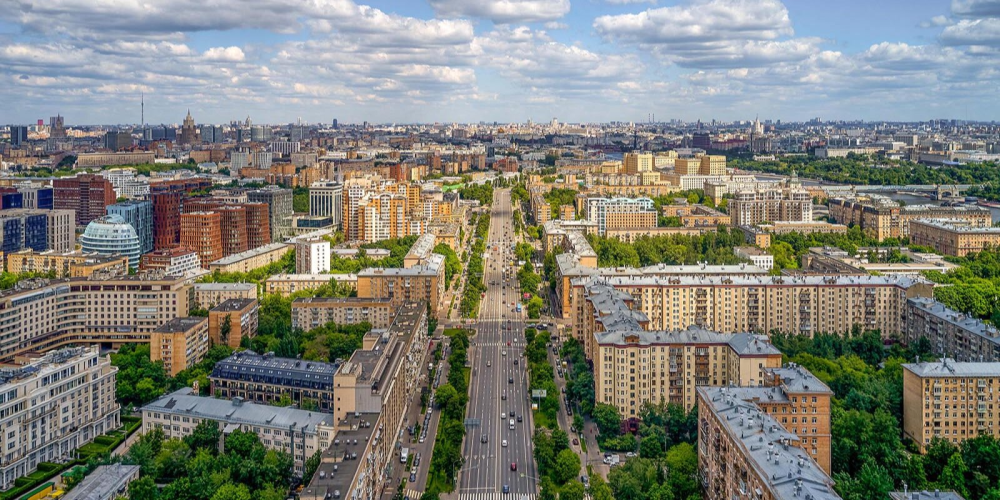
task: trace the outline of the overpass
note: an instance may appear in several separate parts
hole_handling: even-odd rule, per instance
[[[975,185],[957,184],[938,184],[936,185],[852,185],[820,186],[828,195],[832,196],[849,194],[853,192],[862,193],[892,193],[901,192],[924,193],[930,194],[932,198],[937,199],[959,196]]]

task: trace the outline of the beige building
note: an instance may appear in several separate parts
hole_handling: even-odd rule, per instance
[[[193,288],[194,296],[194,308],[211,309],[225,301],[232,299],[258,299],[258,286],[254,283],[196,283]]]
[[[454,251],[459,252],[461,224],[456,222],[432,223],[428,226],[428,232],[436,237],[437,243],[443,243],[448,245]]]
[[[190,368],[202,360],[209,347],[208,318],[200,317],[174,318],[153,331],[150,340],[150,360],[155,361],[162,361],[166,372],[171,376],[176,376],[178,372]]]
[[[14,274],[30,272],[46,273],[51,271],[55,272],[57,277],[88,277],[97,272],[101,272],[116,276],[128,275],[128,257],[122,256],[110,256],[78,251],[68,252],[61,252],[47,251],[39,253],[29,249],[6,255],[7,271]]]
[[[223,273],[232,272],[237,272],[246,273],[256,269],[261,268],[278,261],[286,254],[294,249],[294,246],[283,243],[272,243],[263,246],[216,260],[208,264],[209,271],[218,271]]]
[[[661,214],[666,217],[678,217],[683,227],[709,227],[714,228],[719,225],[730,225],[732,220],[730,215],[708,207],[696,204],[692,205],[683,204],[685,205],[662,205],[660,208]]]
[[[588,220],[597,224],[597,233],[603,235],[609,229],[657,228],[657,212],[651,199],[647,198],[620,198],[588,198],[586,202]]]
[[[265,280],[264,285],[264,292],[267,294],[280,294],[286,297],[303,290],[314,290],[332,282],[342,285],[345,284],[349,286],[353,289],[357,289],[358,275],[354,274],[318,274],[314,275],[306,274],[277,274]]]
[[[120,407],[115,399],[115,385],[118,368],[111,365],[109,358],[100,356],[100,347],[94,346],[60,349],[33,360],[26,366],[5,369],[0,374],[0,392],[3,396],[1,447],[4,451],[3,459],[0,463],[0,488],[5,490],[14,486],[16,479],[34,472],[40,462],[64,462],[74,459],[76,450],[99,436],[120,428]]]
[[[920,446],[920,451],[924,452],[933,438],[941,438],[957,446],[967,439],[982,435],[997,436],[1000,428],[1000,412],[994,411],[1000,400],[1000,363],[968,362],[957,362],[947,357],[939,361],[903,364],[903,433]]]
[[[229,299],[209,311],[208,322],[208,329],[209,337],[213,345],[227,345],[234,349],[240,347],[242,339],[256,336],[258,325],[258,313],[259,307],[257,299]]]
[[[375,328],[387,328],[390,324],[395,311],[389,298],[376,299],[312,297],[295,299],[291,305],[291,316],[293,329],[311,330],[329,323],[334,323],[340,325],[368,322]]]
[[[961,362],[1000,362],[1000,332],[995,325],[988,324],[972,316],[953,310],[930,298],[920,298],[908,299],[905,340],[908,345],[915,345],[922,337],[928,339],[935,354],[943,355]]]
[[[13,289],[0,292],[0,361],[10,361],[20,354],[33,351],[44,352],[67,344],[100,343],[114,347],[127,342],[149,342],[151,332],[171,319],[188,315],[191,286],[184,278],[164,276],[160,273],[150,272],[129,276],[109,277],[98,274],[92,277],[51,280],[24,280]]]
[[[674,171],[676,175],[693,175],[716,176],[722,176],[726,174],[726,157],[723,155],[702,155],[704,156],[689,158],[676,158],[674,161]]]
[[[764,187],[748,190],[741,190],[734,193],[728,204],[728,211],[732,219],[732,225],[754,225],[764,222],[788,221],[795,222],[812,222],[812,198],[807,191],[803,189],[794,174],[787,184],[780,186]]]
[[[859,226],[868,235],[881,241],[887,238],[902,238],[910,235],[910,222],[920,219],[947,219],[962,220],[972,227],[989,227],[992,223],[992,216],[987,208],[966,206],[950,207],[931,205],[910,205],[901,207],[894,201],[886,197],[877,195],[860,195],[840,198],[831,198],[828,203],[831,219],[841,224]]]
[[[256,434],[265,448],[287,453],[292,457],[295,475],[300,476],[304,473],[306,461],[316,453],[327,449],[332,442],[322,436],[330,436],[329,428],[334,422],[331,416],[326,413],[251,403],[238,398],[231,401],[198,395],[190,388],[182,388],[142,407],[143,422],[142,433],[159,428],[164,432],[165,437],[179,439],[191,434],[199,424],[205,421],[215,422],[225,436],[236,430]],[[321,432],[326,427],[328,432]]]
[[[622,169],[622,173],[629,174],[638,174],[646,172],[652,172],[654,168],[654,158],[652,153],[634,152],[623,154]]]
[[[153,164],[155,161],[155,152],[135,151],[137,152],[97,153],[81,153],[77,155],[76,166],[80,168],[102,167],[107,166]]]
[[[717,231],[717,226],[693,226],[689,227],[662,227],[609,229],[603,235],[608,238],[615,238],[623,241],[627,243],[633,243],[640,238],[645,237],[654,237],[680,235],[689,236],[696,236],[711,232]]]
[[[357,274],[358,298],[380,299],[389,298],[394,309],[411,302],[429,302],[432,315],[437,315],[444,292],[445,279],[444,275],[445,269],[444,256],[432,253],[423,263],[407,268],[371,268],[363,270]]]
[[[937,252],[945,255],[964,256],[968,254],[982,251],[985,247],[995,247],[1000,246],[1000,228],[976,226],[965,220],[957,219],[919,219],[909,222],[911,244],[931,247]]]

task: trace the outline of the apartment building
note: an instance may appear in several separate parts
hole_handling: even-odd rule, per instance
[[[257,299],[258,286],[254,283],[197,283],[193,285],[194,298],[194,307],[206,309],[211,309],[224,302],[231,299]]]
[[[176,376],[179,372],[192,367],[203,359],[209,348],[208,319],[203,317],[177,317],[154,329],[150,337],[150,360],[155,361],[162,361],[166,372],[171,376]]]
[[[790,500],[801,498],[816,500],[840,500],[833,487],[833,480],[815,458],[820,455],[820,449],[783,425],[777,418],[788,418],[785,413],[780,417],[770,412],[780,407],[784,409],[813,408],[818,412],[819,398],[816,403],[803,401],[798,404],[772,404],[774,400],[795,398],[784,393],[781,387],[699,387],[697,391],[699,428],[698,433],[698,471],[706,500],[729,500],[735,498],[751,497],[769,500]]]
[[[697,204],[679,204],[677,205],[661,205],[660,210],[664,217],[677,217],[680,221],[682,226],[687,227],[709,227],[713,229],[719,225],[729,225],[733,222],[730,215],[709,207]]]
[[[292,329],[311,330],[329,323],[334,323],[340,325],[368,322],[375,328],[387,328],[390,324],[395,311],[390,298],[370,299],[354,297],[348,298],[312,297],[295,299],[291,305]]]
[[[48,218],[44,212],[39,210],[13,209],[2,209],[0,213],[0,252],[7,253],[18,252],[28,248],[40,252],[48,250]]]
[[[919,445],[922,453],[934,438],[941,438],[957,446],[967,439],[982,435],[997,436],[1000,428],[1000,412],[993,411],[1000,400],[1000,362],[958,362],[947,357],[938,361],[903,364],[903,434]]]
[[[327,500],[333,498],[372,499],[380,495],[387,473],[393,465],[389,461],[394,458],[393,439],[378,439],[392,426],[386,422],[381,412],[356,412],[338,420],[334,428],[321,428],[322,438],[333,444],[323,451],[318,469],[307,485],[298,495],[301,500]]]
[[[181,277],[165,276],[161,273],[148,272],[130,276],[110,276],[99,273],[86,278],[22,280],[15,288],[0,292],[0,361],[11,361],[18,355],[32,351],[43,352],[68,344],[99,343],[116,346],[126,342],[149,342],[151,332],[173,318],[187,316],[191,286]]]
[[[301,409],[332,413],[334,402],[334,375],[339,368],[340,364],[289,358],[275,357],[273,353],[260,354],[247,350],[238,352],[216,363],[210,376],[211,393],[214,397],[226,399],[240,398],[245,401],[261,404],[273,404],[287,397]]]
[[[76,450],[101,435],[120,427],[120,408],[115,398],[116,367],[112,366],[108,357],[101,357],[99,346],[60,349],[35,359],[24,366],[0,369],[0,399],[3,409],[0,413],[0,445],[4,451],[0,465],[0,490],[14,487],[16,479],[34,472],[40,462],[59,462],[71,460],[76,457]]]
[[[803,189],[795,176],[786,185],[748,190],[741,190],[734,193],[728,204],[728,211],[731,217],[733,225],[754,225],[764,222],[788,221],[795,222],[807,222],[812,221],[812,198],[807,191]]]
[[[530,197],[530,206],[532,213],[532,217],[536,225],[543,225],[551,220],[552,220],[551,206],[542,193],[532,193]]]
[[[68,252],[74,250],[76,242],[75,227],[75,212],[71,210],[66,210],[54,209],[45,211],[48,218],[47,249],[59,252]]]
[[[297,240],[295,244],[295,258],[296,272],[302,274],[319,274],[330,271],[331,267],[331,247],[330,242],[322,238],[312,238],[308,239]]]
[[[213,345],[227,345],[235,349],[239,347],[243,338],[251,338],[256,335],[258,326],[258,315],[259,307],[257,299],[230,299],[209,310],[209,336]]]
[[[703,155],[699,157],[687,158],[678,158],[674,159],[674,171],[676,175],[692,175],[715,176],[722,176],[726,174],[726,157],[723,155]]]
[[[598,224],[598,234],[603,235],[609,229],[638,228],[652,228],[657,226],[657,212],[651,199],[647,198],[588,198],[587,203],[587,219]]]
[[[972,316],[953,310],[930,298],[920,297],[907,300],[906,330],[904,337],[907,344],[914,345],[923,336],[930,341],[934,354],[954,359],[960,362],[1000,362],[1000,331],[993,325],[988,324]]]
[[[112,183],[103,177],[91,174],[79,174],[73,177],[53,179],[54,199],[54,208],[59,209],[72,210],[75,214],[75,223],[79,226],[85,226],[93,220],[107,215],[106,207],[115,203],[116,198]]]
[[[284,243],[272,243],[210,261],[202,261],[203,265],[207,263],[209,271],[226,273],[233,272],[246,273],[256,269],[264,267],[278,261],[289,252],[294,250],[294,246]]]
[[[185,275],[196,272],[203,272],[200,260],[196,252],[180,247],[161,249],[142,255],[140,261],[140,270],[162,269],[166,275]]]
[[[399,307],[406,303],[421,301],[430,304],[432,316],[437,314],[444,294],[445,276],[444,256],[432,253],[423,263],[407,268],[371,268],[363,270],[357,274],[357,297],[362,298],[376,299],[389,298],[394,307]]]
[[[993,223],[990,211],[984,207],[966,206],[909,205],[901,208],[895,201],[880,195],[859,195],[832,199],[828,202],[831,219],[841,224],[859,226],[869,236],[882,240],[889,238],[902,238],[910,235],[910,222],[920,219],[947,219],[962,220],[972,227],[989,227]]]
[[[263,188],[247,191],[247,198],[249,202],[266,205],[271,233],[271,237],[270,241],[279,241],[280,226],[282,221],[293,214],[293,191],[287,188],[283,188],[274,185],[270,185]]]
[[[213,262],[224,257],[221,227],[221,215],[217,212],[188,212],[180,215],[180,246],[191,249],[197,253],[201,264]]]
[[[296,292],[304,290],[313,290],[327,284],[334,283],[341,285],[346,285],[356,290],[358,282],[358,275],[354,274],[286,274],[282,273],[273,276],[265,280],[264,285],[264,293],[269,294],[276,293],[286,297]]]
[[[74,277],[88,277],[99,272],[114,276],[120,276],[128,274],[129,266],[128,258],[120,255],[107,256],[94,253],[88,253],[80,251],[66,252],[45,251],[39,253],[28,249],[18,252],[5,255],[7,271],[16,274],[31,272],[42,273],[55,272],[56,276],[61,278]]]
[[[191,434],[202,421],[216,422],[225,436],[236,430],[256,434],[265,448],[287,453],[292,457],[295,475],[301,476],[304,472],[306,461],[318,451],[326,450],[330,443],[322,439],[320,430],[324,427],[331,427],[334,421],[328,413],[244,402],[240,397],[230,400],[199,396],[190,388],[182,388],[142,407],[143,423],[142,432],[145,433],[157,428],[161,429],[166,437],[179,439]]]
[[[654,158],[652,153],[634,152],[623,154],[622,167],[622,172],[626,174],[637,174],[645,172],[652,172],[654,168]]]
[[[911,244],[929,246],[939,253],[947,255],[961,256],[982,251],[985,247],[995,247],[1000,246],[1000,227],[977,226],[967,220],[957,219],[917,219],[909,222]]]

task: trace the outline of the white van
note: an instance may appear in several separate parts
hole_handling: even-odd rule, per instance
[[[514,419],[510,419],[509,422],[509,428],[510,430],[514,430],[515,426],[515,421]]]

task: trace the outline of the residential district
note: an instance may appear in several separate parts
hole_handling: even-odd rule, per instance
[[[68,116],[0,128],[0,286],[0,499],[323,499],[466,500],[855,499],[936,500],[1000,498],[1000,264],[999,125],[945,120],[915,123],[742,121],[733,122],[434,124],[259,124],[247,119],[200,126],[189,112],[179,125],[73,126]]]

